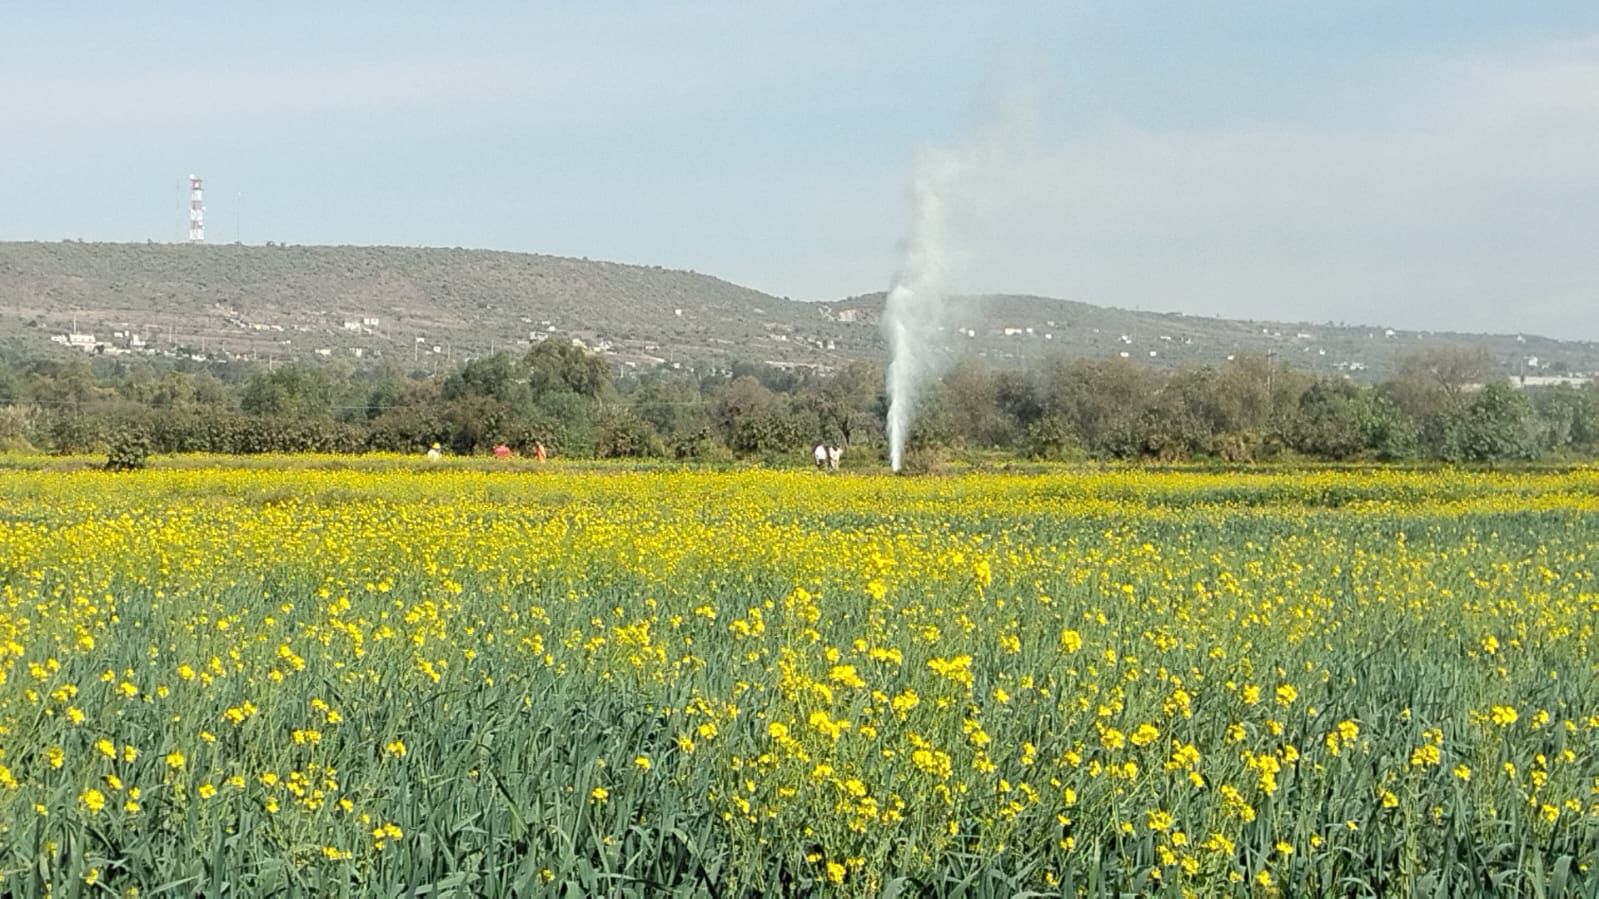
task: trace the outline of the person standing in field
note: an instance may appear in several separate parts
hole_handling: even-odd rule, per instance
[[[536,460],[540,463],[546,462],[547,457],[547,451],[542,441],[535,441],[534,450]]]
[[[496,459],[503,460],[509,459],[512,453],[508,445],[502,442],[493,447],[493,453]]]
[[[442,452],[440,444],[436,442],[431,445],[426,454],[427,460],[431,463],[437,463],[442,457]]]
[[[817,470],[821,470],[826,466],[828,458],[828,452],[826,447],[821,441],[817,441],[813,448],[813,456]]]
[[[828,468],[832,471],[838,471],[844,447],[837,445],[828,446],[826,451]]]

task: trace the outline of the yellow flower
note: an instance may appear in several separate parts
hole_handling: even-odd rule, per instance
[[[826,875],[828,880],[834,884],[842,884],[845,878],[847,871],[844,865],[834,861],[828,861],[826,865]]]
[[[1516,723],[1519,717],[1518,713],[1513,707],[1502,705],[1495,705],[1490,711],[1490,720],[1495,724],[1502,727],[1507,727]]]
[[[90,788],[81,793],[78,798],[81,803],[92,813],[97,813],[103,809],[106,803],[106,797],[98,789]]]
[[[635,767],[643,771],[649,771],[652,767],[652,760],[646,755],[640,754],[635,757],[634,762]]]
[[[591,790],[590,795],[592,800],[597,803],[603,803],[607,802],[610,794],[608,790],[602,786],[596,786]]]
[[[1149,723],[1142,723],[1134,730],[1129,739],[1134,745],[1142,747],[1147,746],[1159,739],[1159,730]]]
[[[391,757],[399,758],[404,757],[407,753],[407,747],[403,740],[397,738],[384,745],[385,754]]]
[[[829,680],[850,688],[860,688],[865,686],[865,682],[859,675],[854,665],[840,664],[832,667],[829,672]]]
[[[1455,767],[1453,773],[1456,778],[1464,782],[1469,782],[1472,775],[1472,769],[1463,763]]]
[[[165,756],[165,762],[170,769],[177,770],[181,770],[186,765],[186,759],[184,755],[181,751],[174,750]]]
[[[914,690],[906,688],[892,698],[891,707],[894,712],[901,717],[905,716],[919,704],[920,698]]]
[[[940,676],[969,687],[972,685],[974,677],[971,670],[972,660],[970,655],[962,654],[948,658],[936,658],[929,660],[928,667]]]
[[[850,729],[850,722],[845,719],[834,720],[825,710],[817,709],[812,712],[808,718],[808,722],[811,728],[824,735],[836,742],[844,732]]]

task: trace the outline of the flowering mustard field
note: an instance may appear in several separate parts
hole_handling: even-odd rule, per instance
[[[0,472],[0,892],[64,895],[193,895],[200,892],[520,895],[955,894],[1383,895],[1580,894],[1599,879],[1599,472],[1194,474],[1139,471],[919,479],[791,473],[418,471],[398,465],[387,471],[201,469],[130,474]]]

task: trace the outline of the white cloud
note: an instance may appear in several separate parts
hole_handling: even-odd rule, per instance
[[[1198,130],[1103,129],[1052,145],[1033,143],[982,189],[970,233],[983,236],[973,257],[971,289],[1030,290],[1125,305],[1312,319],[1369,319],[1442,328],[1454,321],[1569,333],[1572,325],[1599,339],[1599,263],[1590,247],[1599,227],[1599,38],[1530,45],[1502,55],[1406,61],[1374,72],[1366,79],[1306,99],[1336,105],[1310,122]]]

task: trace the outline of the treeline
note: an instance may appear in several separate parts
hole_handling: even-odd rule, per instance
[[[458,454],[484,453],[502,442],[522,452],[539,440],[559,455],[597,457],[801,460],[815,439],[850,446],[846,462],[881,456],[886,405],[881,368],[861,362],[828,374],[744,364],[707,376],[666,369],[618,378],[606,359],[565,343],[547,340],[520,357],[503,354],[472,360],[448,374],[430,376],[393,367],[357,369],[332,365],[228,366],[159,369],[141,359],[20,360],[0,368],[0,450],[64,453],[121,452],[130,460],[148,452],[419,452],[436,443]],[[989,451],[1043,459],[1216,460],[1234,463],[1280,459],[1487,462],[1599,456],[1599,390],[1593,385],[1513,389],[1482,351],[1446,347],[1406,358],[1394,379],[1375,385],[1309,375],[1260,357],[1241,356],[1223,365],[1163,373],[1124,359],[1057,359],[1030,371],[996,370],[971,362],[959,363],[923,392],[911,441],[912,461],[932,463],[951,450]]]

